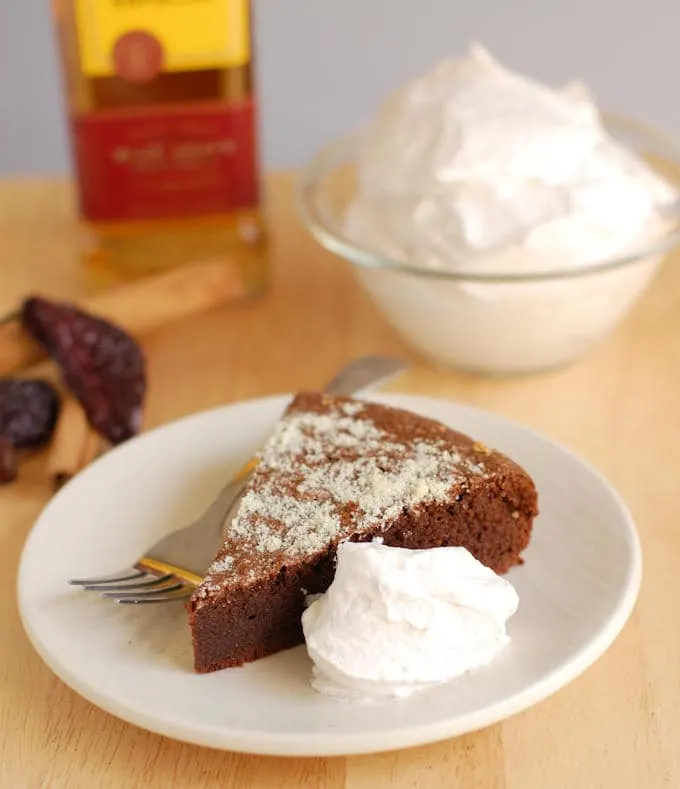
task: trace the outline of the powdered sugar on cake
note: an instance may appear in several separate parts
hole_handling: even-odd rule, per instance
[[[225,579],[247,581],[261,575],[264,567],[270,563],[272,572],[277,572],[286,561],[323,552],[332,543],[337,543],[369,528],[385,530],[404,507],[415,508],[424,503],[447,499],[456,488],[464,491],[466,479],[473,475],[487,476],[483,461],[474,450],[470,455],[451,450],[450,444],[431,434],[403,442],[390,426],[380,427],[370,418],[370,407],[360,402],[336,402],[322,413],[291,409],[279,423],[260,456],[260,462],[235,518],[225,531],[225,546],[211,566],[197,597],[207,595],[223,584]]]

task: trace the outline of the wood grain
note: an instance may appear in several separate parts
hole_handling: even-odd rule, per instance
[[[680,786],[680,627],[680,497],[676,495],[680,456],[680,255],[674,255],[624,325],[585,358],[562,372],[497,381],[428,368],[414,358],[414,368],[392,386],[401,390],[451,398],[497,411],[541,430],[585,456],[619,487],[638,521],[645,561],[643,588],[634,615],[613,647],[585,674],[550,699],[500,725],[457,739],[399,752],[342,759],[268,759],[212,751],[174,742],[118,721],[77,696],[52,675],[30,647],[19,622],[14,588],[20,550],[31,524],[50,495],[45,452],[22,465],[20,481],[0,492],[0,788],[43,789],[144,789],[234,787],[293,789],[437,789],[441,787],[489,787],[493,789],[581,789],[657,789]],[[269,179],[273,288],[262,300],[212,310],[144,336],[150,362],[148,427],[220,403],[323,383],[341,363],[362,352],[408,352],[374,309],[343,263],[318,248],[304,233],[294,215],[288,177]],[[29,290],[79,299],[92,292],[93,282],[78,264],[79,231],[73,220],[69,187],[62,183],[38,180],[0,183],[0,315]]]

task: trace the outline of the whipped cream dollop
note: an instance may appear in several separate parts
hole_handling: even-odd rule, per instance
[[[391,696],[401,697],[428,686],[444,682],[488,663],[509,641],[505,624],[518,608],[519,598],[513,586],[477,560],[464,548],[450,547],[416,550],[388,547],[375,540],[371,543],[343,543],[338,547],[336,577],[327,592],[313,601],[303,614],[302,623],[308,652],[314,664],[312,685],[319,692],[333,696],[352,698]]]
[[[384,256],[418,266],[481,273],[526,273],[583,267],[625,253],[663,233],[669,223],[663,212],[679,198],[676,190],[636,155],[610,136],[586,87],[578,82],[555,90],[505,68],[484,49],[475,45],[466,58],[446,60],[388,97],[363,133],[357,164],[357,189],[344,217],[345,234],[357,244]]]

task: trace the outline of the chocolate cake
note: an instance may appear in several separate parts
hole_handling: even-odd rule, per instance
[[[225,527],[225,542],[188,605],[196,672],[207,672],[248,662],[303,642],[301,619],[306,594],[323,593],[333,580],[335,547],[343,540],[369,540],[380,536],[387,545],[414,548],[463,545],[479,560],[500,574],[521,561],[520,553],[528,544],[537,507],[537,494],[530,476],[512,460],[433,420],[387,406],[315,393],[302,393],[293,399],[264,449],[235,518]]]

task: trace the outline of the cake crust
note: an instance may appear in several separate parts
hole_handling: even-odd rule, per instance
[[[462,546],[496,572],[503,573],[521,561],[520,554],[529,542],[533,520],[538,511],[536,489],[529,475],[511,459],[438,422],[399,409],[353,399],[308,392],[295,396],[264,449],[236,517],[225,530],[225,542],[188,605],[196,669],[200,673],[242,664],[303,642],[300,620],[306,595],[325,591],[333,579],[335,550],[340,541],[382,538],[387,545],[409,548],[427,548],[451,545]]]

